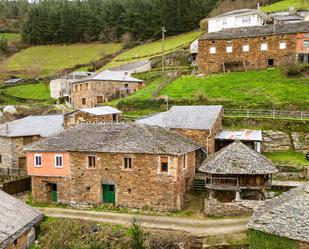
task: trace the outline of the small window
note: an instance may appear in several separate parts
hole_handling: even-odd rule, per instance
[[[128,188],[128,193],[131,194],[131,190],[132,189]]]
[[[56,155],[55,158],[55,167],[63,167],[63,159],[62,155]]]
[[[34,157],[34,166],[37,167],[41,167],[42,165],[42,155],[38,154],[35,154]]]
[[[228,53],[232,53],[233,49],[232,46],[227,46],[226,49],[227,54]]]
[[[168,172],[168,157],[161,157],[160,168],[161,172]]]
[[[251,24],[251,17],[244,17],[240,20],[242,20],[242,24]]]
[[[187,154],[183,155],[183,168],[187,168],[187,155],[185,155]]]
[[[97,103],[103,103],[103,97],[101,96],[97,96]]]
[[[91,188],[92,187],[87,186],[89,187],[86,187],[86,192],[90,192]]]
[[[210,47],[210,54],[216,54],[216,47]]]
[[[268,44],[266,43],[262,43],[261,46],[261,50],[264,51],[268,50]]]
[[[309,40],[304,40],[303,42],[303,46],[306,48],[309,48]]]
[[[86,105],[86,98],[82,98],[82,105]]]
[[[249,52],[249,46],[250,45],[247,44],[243,45],[243,52]]]
[[[129,84],[124,84],[124,88],[128,89],[129,88]]]
[[[286,42],[280,42],[279,45],[279,49],[286,49]]]
[[[263,36],[262,40],[266,40],[268,38],[264,37]]]
[[[274,66],[274,59],[268,59],[268,66]]]
[[[131,169],[132,167],[132,158],[127,157],[125,158],[124,159],[124,169]]]
[[[227,19],[223,19],[222,22],[223,27],[224,26],[227,25]]]
[[[91,168],[95,168],[96,166],[96,156],[88,156],[88,167]]]
[[[215,41],[213,40],[210,42],[213,44],[215,44]]]

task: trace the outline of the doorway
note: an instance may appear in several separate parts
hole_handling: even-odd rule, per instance
[[[50,186],[50,190],[51,190],[50,194],[50,198],[52,202],[56,202],[58,201],[58,197],[57,184],[53,183],[51,183]]]
[[[103,203],[108,203],[115,204],[115,185],[113,184],[104,184],[102,185],[103,193]]]

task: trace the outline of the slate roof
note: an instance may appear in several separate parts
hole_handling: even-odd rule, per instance
[[[139,67],[152,63],[148,60],[144,61],[138,61],[129,63],[122,65],[119,66],[111,69],[109,70],[116,71],[134,71],[134,70],[139,68]]]
[[[268,15],[261,11],[256,9],[237,9],[239,10],[235,10],[221,14],[221,15],[210,18],[208,19],[214,19],[221,18],[229,16],[247,15],[256,14],[263,18],[265,20],[269,20],[271,19]]]
[[[174,106],[169,110],[165,112],[159,113],[152,116],[137,120],[136,122],[142,124],[153,125],[168,128],[194,129],[199,130],[209,130],[213,127],[223,108],[221,105],[212,105],[210,106]]]
[[[198,170],[205,173],[216,174],[255,174],[253,175],[262,174],[270,174],[278,172],[277,168],[272,164],[272,162],[262,155],[254,150],[250,148],[238,140],[237,140],[231,144],[230,144],[219,151],[204,161]]]
[[[244,38],[253,37],[257,37],[273,35],[288,34],[305,33],[309,33],[309,22],[294,23],[290,23],[276,24],[259,26],[245,27],[225,29],[214,33],[205,33],[201,35],[200,40],[206,40],[206,39],[210,40],[231,39]]]
[[[108,106],[100,106],[102,107],[85,108],[80,109],[77,111],[85,112],[96,116],[105,115],[114,114],[118,114],[122,113],[121,111],[115,108]]]
[[[28,116],[24,118],[5,123],[0,125],[0,136],[9,137],[15,137],[28,136],[39,135],[42,137],[47,137],[59,132],[63,131],[63,115],[40,115],[38,116]]]
[[[133,77],[132,78],[130,73],[126,71],[120,71],[104,70],[106,71],[99,72],[95,74],[73,82],[71,84],[79,83],[83,82],[92,81],[115,81],[134,82],[144,82],[144,81]]]
[[[309,182],[307,184],[284,193],[261,206],[255,211],[248,224],[249,228],[261,231],[267,233],[299,241],[309,242]]]
[[[0,249],[6,248],[7,244],[11,241],[16,239],[23,233],[31,228],[36,224],[43,219],[43,214],[40,212],[22,202],[10,195],[0,190]]]
[[[197,144],[190,139],[180,135],[178,133],[169,131],[163,128],[144,125],[140,125],[133,123],[117,123],[115,124],[82,124],[76,127],[67,130],[55,136],[41,140],[30,145],[25,148],[25,151],[51,151],[56,152],[60,151],[91,152],[124,153],[167,154],[174,155],[182,155],[200,148]]]

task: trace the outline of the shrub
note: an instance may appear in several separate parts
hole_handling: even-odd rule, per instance
[[[138,223],[137,222],[135,218],[133,220],[130,228],[129,231],[128,231],[131,238],[130,243],[130,249],[143,249],[145,248],[144,243],[145,239],[145,235],[142,229]]]
[[[295,64],[294,64],[286,66],[284,72],[285,70],[285,74],[289,76],[299,76],[303,74],[304,72],[309,71],[309,69],[308,65],[303,64],[299,63]]]

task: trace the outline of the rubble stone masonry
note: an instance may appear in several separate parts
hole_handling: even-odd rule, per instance
[[[137,90],[144,86],[144,82],[136,82],[114,81],[89,81],[73,84],[72,89],[71,97],[72,101],[72,107],[75,109],[90,107],[95,107],[101,105],[105,102],[107,102],[114,98],[117,94],[117,89],[126,88],[127,84],[128,93],[132,93]],[[84,104],[82,99],[86,99],[85,100]],[[98,98],[101,100],[98,102]]]
[[[206,74],[223,72],[224,68],[226,72],[231,71],[239,71],[247,69],[251,69],[253,70],[266,68],[269,66],[282,66],[289,62],[296,62],[297,42],[297,34],[285,34],[283,35],[277,35],[253,37],[233,39],[229,40],[225,39],[212,40],[208,39],[203,40],[199,40],[199,46],[198,61],[199,71]],[[261,44],[267,44],[267,50],[261,50]],[[243,51],[243,45],[249,45],[249,51]],[[280,43],[284,42],[286,44],[286,48],[280,48]],[[215,53],[210,53],[210,47],[214,47],[216,51]],[[231,52],[227,52],[228,45],[232,47]]]
[[[49,183],[57,183],[58,201],[62,203],[75,204],[73,203],[94,204],[102,204],[103,191],[102,184],[115,184],[116,205],[134,208],[142,208],[149,207],[161,210],[174,210],[181,209],[183,205],[183,196],[187,189],[191,187],[195,169],[195,152],[191,152],[187,154],[187,167],[184,169],[184,156],[169,156],[169,168],[168,173],[160,173],[160,155],[150,154],[130,154],[108,153],[96,153],[96,154],[77,152],[71,152],[70,157],[69,167],[70,175],[67,177],[56,177],[44,176],[44,166],[43,164],[41,174],[32,175],[32,191],[34,200],[40,202],[48,202],[50,199],[50,190],[46,185]],[[96,155],[96,168],[88,168],[87,163],[88,155]],[[132,157],[132,169],[124,169],[123,163],[124,157]]]

